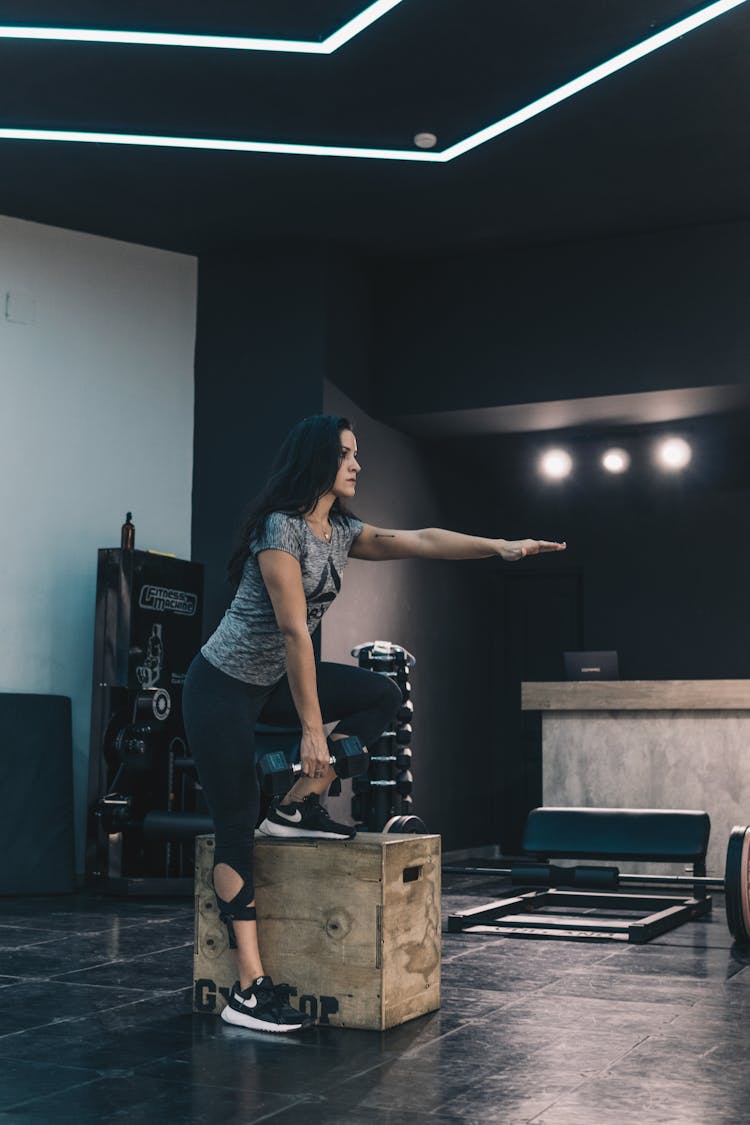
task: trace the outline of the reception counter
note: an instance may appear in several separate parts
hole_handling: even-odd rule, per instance
[[[707,861],[709,874],[723,876],[727,840],[733,826],[750,824],[750,680],[692,681],[599,681],[522,684],[522,711],[542,713],[542,788],[544,805],[705,809],[710,815],[712,828]]]

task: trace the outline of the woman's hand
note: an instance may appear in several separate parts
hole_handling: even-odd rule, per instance
[[[303,775],[312,778],[319,778],[324,777],[329,768],[331,755],[325,735],[322,730],[314,732],[307,732],[303,733],[300,746],[300,759]]]
[[[530,555],[566,550],[567,543],[563,543],[529,539],[514,541],[498,540],[498,554],[504,561],[513,562]]]

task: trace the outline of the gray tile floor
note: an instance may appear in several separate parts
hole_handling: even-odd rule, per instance
[[[691,923],[645,946],[444,934],[442,1010],[385,1033],[319,1028],[298,1037],[273,1038],[229,1027],[212,1017],[190,1013],[193,923],[191,902],[127,902],[82,894],[70,898],[0,899],[0,1122],[88,1123],[108,1121],[235,1125],[265,1121],[334,1125],[442,1122],[565,1125],[648,1123],[671,1125],[750,1122],[750,954],[733,946],[718,895],[710,919]],[[447,876],[444,899],[446,912],[496,897],[498,882],[478,877]]]

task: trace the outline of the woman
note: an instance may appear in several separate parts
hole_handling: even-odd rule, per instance
[[[336,776],[329,762],[335,740],[355,735],[365,747],[389,727],[402,700],[398,687],[388,678],[349,665],[315,664],[311,636],[338,591],[348,557],[371,560],[414,558],[466,559],[498,556],[510,562],[531,554],[565,549],[565,544],[531,540],[485,539],[438,529],[395,531],[365,525],[352,515],[344,503],[355,496],[359,466],[356,440],[348,419],[318,414],[297,424],[282,444],[266,486],[255,501],[228,569],[237,592],[221,623],[191,664],[184,687],[183,704],[186,733],[216,830],[214,884],[221,918],[228,926],[231,947],[237,949],[239,979],[221,1016],[229,1023],[277,1033],[298,1030],[306,1019],[287,1003],[289,991],[265,976],[258,948],[252,868],[254,831],[260,803],[254,756],[254,729],[257,722],[283,726],[299,722],[301,775],[286,795],[273,801],[260,828],[266,835],[352,838],[355,828],[332,821],[319,800]],[[338,723],[329,741],[324,734],[323,725]]]

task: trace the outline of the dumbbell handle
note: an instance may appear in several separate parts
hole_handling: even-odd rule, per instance
[[[291,771],[295,776],[299,776],[302,772],[302,765],[299,763],[294,763],[289,766]],[[336,758],[330,756],[328,764],[335,768],[336,764]]]
[[[376,787],[399,787],[399,781],[394,779],[371,779],[367,778],[367,788]]]

